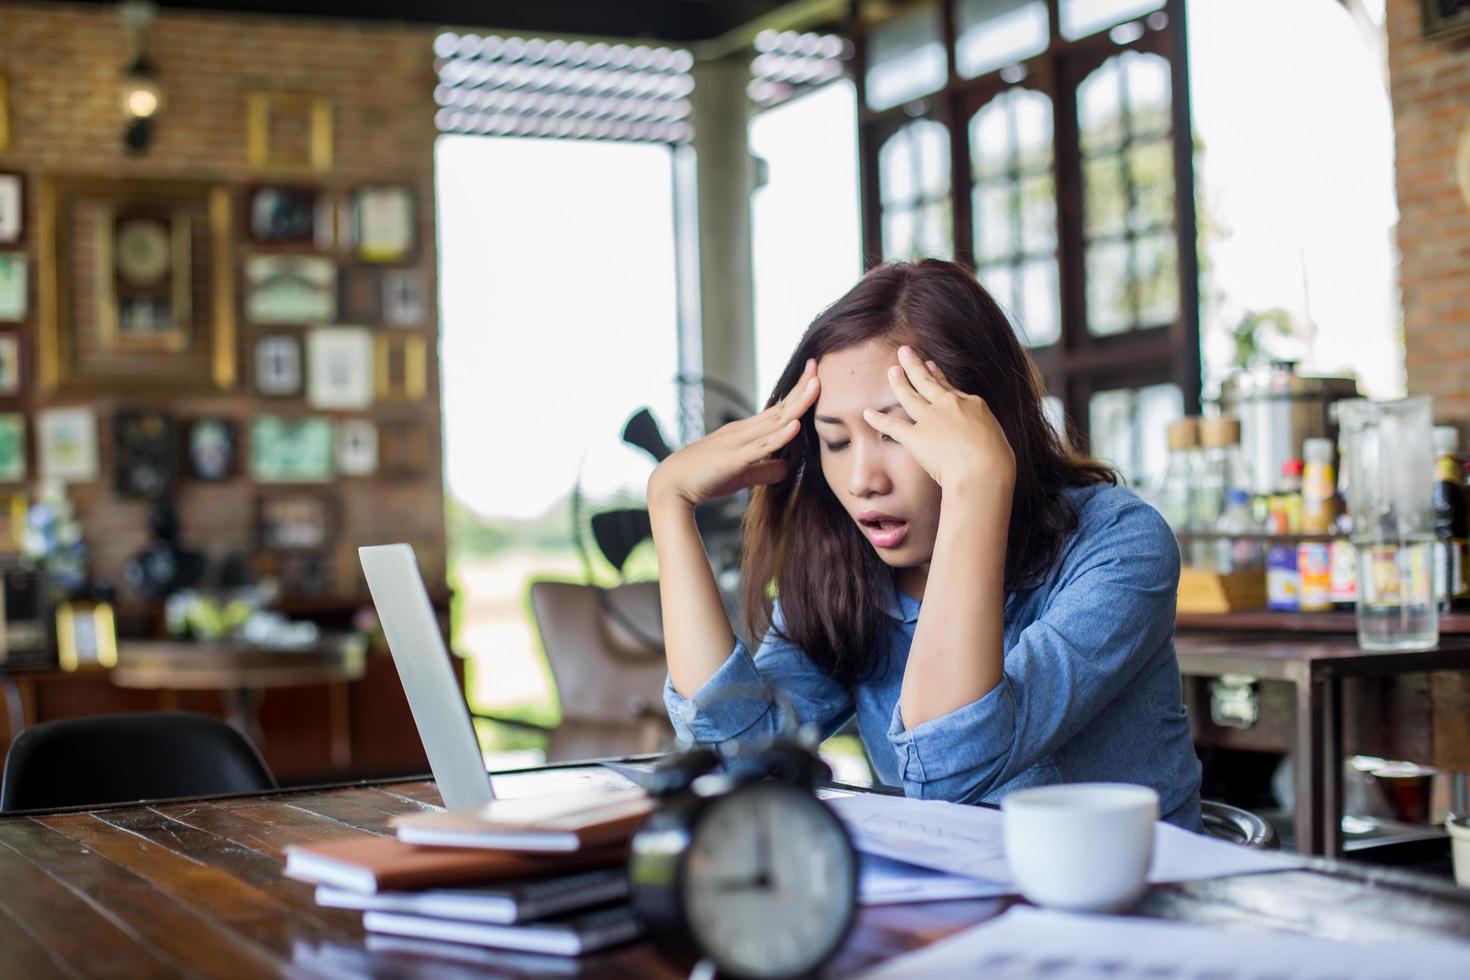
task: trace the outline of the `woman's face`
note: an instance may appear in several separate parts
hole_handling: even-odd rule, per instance
[[[940,509],[940,487],[902,446],[877,432],[863,420],[862,413],[867,407],[911,422],[893,393],[886,376],[887,368],[898,363],[895,346],[878,340],[830,354],[819,360],[820,395],[814,410],[823,473],[829,487],[884,562],[896,569],[913,568],[927,564],[933,556]]]

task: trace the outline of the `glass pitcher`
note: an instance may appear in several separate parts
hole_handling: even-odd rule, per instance
[[[1346,400],[1337,403],[1336,410],[1349,473],[1352,539],[1357,561],[1357,627],[1360,647],[1370,650],[1402,651],[1429,649],[1438,643],[1438,618],[1433,579],[1434,534],[1433,485],[1434,459],[1431,440],[1431,399],[1424,396],[1390,401]]]

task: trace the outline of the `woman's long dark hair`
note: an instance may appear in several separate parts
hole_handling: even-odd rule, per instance
[[[1016,476],[1005,567],[1005,587],[1009,591],[1035,584],[1056,560],[1078,517],[1062,492],[1072,486],[1117,482],[1112,468],[1069,450],[1044,416],[1042,379],[1000,308],[966,268],[950,262],[927,260],[916,263],[889,263],[873,269],[808,327],[769,398],[772,405],[794,389],[808,358],[819,358],[875,339],[908,344],[937,363],[955,388],[983,397],[999,423],[1016,457]],[[776,454],[791,463],[787,479],[755,490],[744,522],[744,604],[752,637],[761,638],[772,624],[772,586],[782,608],[782,635],[802,650],[813,663],[850,688],[873,672],[887,644],[886,598],[891,587],[887,569],[829,487],[823,475],[811,409],[807,411],[798,437]]]

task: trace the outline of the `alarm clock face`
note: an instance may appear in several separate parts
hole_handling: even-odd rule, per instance
[[[844,939],[854,913],[856,863],[848,838],[833,812],[803,788],[775,782],[752,784],[714,801],[695,829],[685,866],[684,901],[689,928],[703,951],[723,973],[749,977],[785,977],[809,973],[826,960]]]

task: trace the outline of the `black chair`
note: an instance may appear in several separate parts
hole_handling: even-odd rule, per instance
[[[1251,848],[1276,850],[1280,848],[1280,841],[1274,829],[1266,820],[1246,810],[1216,801],[1201,801],[1201,814],[1204,831],[1207,835]]]
[[[0,812],[267,791],[278,785],[255,747],[243,734],[221,720],[198,714],[179,712],[147,712],[86,717],[41,723],[24,730],[12,744],[5,761],[0,797]]]

